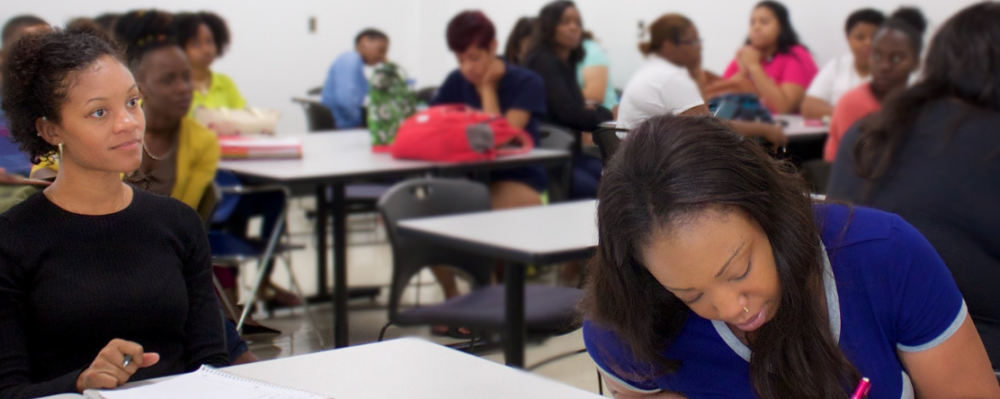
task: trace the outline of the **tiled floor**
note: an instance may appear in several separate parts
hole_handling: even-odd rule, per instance
[[[382,295],[373,302],[364,299],[351,302],[349,315],[350,341],[352,345],[376,341],[380,330],[387,320],[386,299],[391,273],[391,250],[385,239],[384,231],[375,220],[372,215],[351,216],[349,223],[348,273],[350,286],[383,286]],[[320,304],[310,307],[316,322],[312,325],[301,308],[276,312],[272,319],[259,312],[256,316],[264,325],[283,331],[282,335],[275,337],[249,337],[251,350],[263,360],[309,353],[330,348],[332,340],[332,313],[330,304]],[[313,224],[305,218],[304,209],[313,207],[310,199],[294,200],[289,215],[289,223],[293,243],[306,245],[308,249],[292,254],[292,267],[297,280],[308,296],[316,291],[315,239],[312,233]],[[534,371],[543,376],[592,392],[598,391],[595,365],[587,354],[579,354],[546,365]],[[549,358],[584,348],[580,330],[563,336],[552,338],[540,344],[529,344],[526,353],[526,362],[529,366]],[[443,295],[430,273],[426,271],[413,280],[413,284],[404,295],[404,301],[414,302],[418,294],[422,303],[440,301]],[[391,327],[386,334],[387,339],[404,336],[417,336],[443,343],[459,342],[448,338],[432,337],[428,328],[403,328]],[[288,287],[290,279],[282,266],[274,272],[274,282]],[[252,285],[252,265],[246,265],[242,274],[244,287]],[[498,349],[481,355],[490,361],[503,362],[503,357]],[[553,272],[538,277],[543,280],[554,281]]]

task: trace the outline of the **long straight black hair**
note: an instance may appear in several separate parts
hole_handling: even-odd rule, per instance
[[[576,8],[575,2],[567,0],[557,0],[546,5],[540,12],[536,20],[536,26],[534,31],[533,48],[531,52],[539,50],[554,51],[556,45],[555,41],[556,31],[562,19],[563,15],[568,8]],[[569,58],[569,64],[574,66],[583,60],[585,53],[582,42],[575,48],[570,51]]]
[[[776,1],[766,0],[757,4],[754,9],[763,7],[771,11],[775,16],[779,25],[779,35],[777,39],[777,53],[782,54],[789,53],[792,47],[799,45],[805,47],[801,42],[798,35],[791,22],[789,10],[783,4]],[[750,44],[749,37],[745,43]]]
[[[931,42],[925,61],[922,80],[913,86],[887,99],[881,112],[870,118],[861,127],[861,133],[853,149],[856,170],[859,176],[870,179],[876,179],[884,175],[891,164],[895,152],[911,128],[918,124],[927,106],[936,100],[950,98],[957,99],[975,109],[1000,112],[1000,22],[1000,3],[982,2],[966,8],[949,19],[940,29]],[[950,125],[957,129],[964,118],[973,116],[973,111],[954,116]]]
[[[682,362],[662,357],[686,322],[691,309],[657,282],[642,262],[641,252],[658,230],[675,228],[678,221],[719,206],[740,210],[761,226],[772,246],[781,288],[779,311],[773,320],[761,327],[751,341],[750,380],[758,396],[765,399],[791,398],[804,399],[843,399],[861,375],[840,350],[831,331],[824,302],[822,250],[807,185],[790,164],[772,159],[760,145],[735,133],[728,126],[711,117],[656,116],[635,127],[605,168],[598,194],[599,247],[587,283],[583,308],[585,317],[617,334],[632,350],[635,358],[658,369],[661,375],[677,371]]]

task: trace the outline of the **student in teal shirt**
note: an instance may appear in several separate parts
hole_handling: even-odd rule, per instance
[[[585,31],[582,45],[585,52],[584,59],[578,64],[577,77],[587,102],[598,104],[610,110],[619,104],[619,100],[610,76],[610,61],[606,53],[594,39],[592,33]]]

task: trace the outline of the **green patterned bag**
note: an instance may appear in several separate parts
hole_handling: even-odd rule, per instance
[[[392,143],[401,122],[416,112],[416,97],[403,76],[401,68],[392,63],[385,63],[376,67],[370,80],[370,84],[367,122],[372,138],[372,146],[374,152],[385,152]]]

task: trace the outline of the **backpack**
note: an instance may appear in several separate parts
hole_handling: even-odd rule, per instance
[[[711,113],[719,119],[740,121],[755,122],[773,123],[774,120],[770,112],[766,109],[754,94],[740,93],[733,94],[727,94],[710,99],[707,104]]]
[[[416,112],[416,96],[410,88],[399,67],[395,64],[386,62],[376,67],[370,80],[369,99],[367,110],[367,123],[372,139],[372,147],[374,152],[385,152],[393,142],[398,129],[405,119]]]
[[[492,160],[501,155],[512,155],[525,153],[533,149],[533,141],[526,131],[512,127],[502,115],[491,115],[463,105],[443,105],[429,108],[405,120],[400,127],[391,148],[393,158],[442,162],[466,162]],[[504,147],[515,140],[521,146],[516,148]]]

